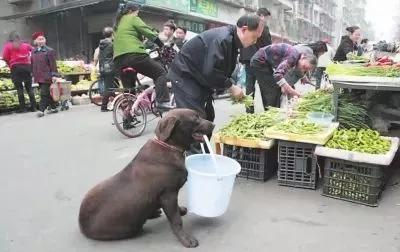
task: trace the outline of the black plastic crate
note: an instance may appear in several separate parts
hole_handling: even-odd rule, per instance
[[[327,158],[325,164],[325,173],[323,189],[323,195],[356,203],[371,206],[378,206],[378,202],[388,177],[386,171],[385,167],[377,165],[353,162],[337,159]]]
[[[277,152],[276,148],[268,150],[264,149],[235,146],[224,144],[223,150],[223,154],[228,157],[232,158],[239,162],[241,166],[241,171],[237,176],[242,177],[249,179],[257,180],[261,181],[265,181],[275,174],[277,167]]]
[[[278,184],[283,186],[287,186],[311,189],[316,189],[317,175],[316,169],[317,164],[317,160],[314,154],[315,146],[317,145],[303,143],[284,141],[279,141],[278,146]]]

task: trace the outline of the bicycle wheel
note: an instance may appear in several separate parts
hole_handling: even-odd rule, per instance
[[[92,103],[98,106],[101,106],[102,102],[102,95],[104,91],[104,83],[103,85],[99,85],[99,80],[97,80],[93,82],[90,87],[88,93],[89,98]],[[114,79],[113,87],[111,88],[116,88],[120,87],[120,85],[118,81],[118,79]]]
[[[113,112],[113,119],[114,123],[118,130],[124,135],[131,138],[137,137],[141,135],[145,129],[147,125],[147,117],[144,108],[139,104],[137,108],[132,112],[132,107],[136,99],[126,98],[122,98],[115,104]]]

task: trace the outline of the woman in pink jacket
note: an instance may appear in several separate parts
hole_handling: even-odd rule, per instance
[[[30,100],[30,106],[29,110],[33,112],[36,111],[36,103],[35,98],[32,87],[31,64],[31,58],[32,46],[29,44],[21,41],[20,36],[16,32],[12,32],[9,36],[9,41],[5,43],[3,50],[3,60],[5,60],[9,67],[11,71],[11,77],[15,87],[17,89],[20,108],[19,108],[18,112],[22,113],[26,111],[24,94],[23,89],[24,85]]]

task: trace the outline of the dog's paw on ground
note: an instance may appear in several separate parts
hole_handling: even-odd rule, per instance
[[[184,236],[180,238],[180,240],[183,246],[187,248],[193,248],[198,246],[199,244],[198,240],[190,235],[187,234],[185,235]]]

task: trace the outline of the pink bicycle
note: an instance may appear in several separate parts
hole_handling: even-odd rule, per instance
[[[114,99],[113,112],[113,119],[114,123],[118,130],[124,135],[131,138],[137,137],[141,135],[146,128],[148,122],[162,116],[162,111],[158,110],[155,105],[155,87],[153,86],[146,87],[140,86],[135,88],[134,92],[126,91],[122,92]],[[148,114],[152,114],[154,117],[150,120],[148,120]],[[171,97],[171,101],[174,101],[172,93]]]

